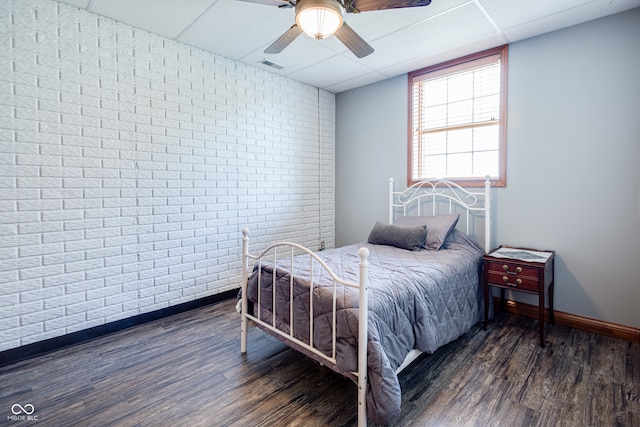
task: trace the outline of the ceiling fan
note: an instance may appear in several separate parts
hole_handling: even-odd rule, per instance
[[[334,35],[352,52],[360,59],[372,53],[374,49],[353,30],[343,19],[343,12],[356,13],[379,10],[393,9],[426,6],[430,4],[432,0],[240,0],[255,3],[273,5],[282,8],[288,8],[295,7],[296,23],[292,26],[264,51],[268,54],[275,54],[280,52],[285,48],[303,32],[318,40]]]

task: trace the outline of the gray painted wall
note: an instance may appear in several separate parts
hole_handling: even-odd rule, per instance
[[[640,328],[640,77],[640,8],[534,38],[510,45],[507,160],[507,188],[494,189],[495,228],[493,243],[525,246],[556,251],[556,310]],[[406,187],[407,119],[407,75],[339,94],[336,98],[336,242],[338,246],[365,240],[376,219],[386,221],[386,194],[388,177],[394,177],[397,189]],[[526,295],[512,294],[510,298],[534,304],[536,300]]]

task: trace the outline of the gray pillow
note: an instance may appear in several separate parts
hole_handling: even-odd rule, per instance
[[[384,224],[378,221],[371,231],[368,238],[368,242],[374,244],[387,245],[413,251],[420,250],[424,247],[427,233],[427,229],[425,225],[411,226],[406,226],[391,224]]]
[[[426,243],[426,249],[440,250],[444,244],[446,238],[455,227],[458,221],[460,215],[457,213],[455,214],[433,216],[404,216],[399,218],[396,222],[397,225],[408,226],[414,226],[426,225],[427,230]]]

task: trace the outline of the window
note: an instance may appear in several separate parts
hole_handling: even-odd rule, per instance
[[[507,78],[507,45],[409,73],[409,154],[408,163],[409,185],[425,178],[445,178],[466,186],[484,186],[485,176],[490,175],[492,186],[506,186],[506,112]]]

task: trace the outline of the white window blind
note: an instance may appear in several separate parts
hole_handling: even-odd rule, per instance
[[[494,183],[504,186],[505,112],[506,86],[503,73],[506,50],[506,46],[499,51],[489,51],[477,54],[472,59],[466,58],[419,71],[410,74],[411,97],[410,170],[409,182],[414,182],[427,178],[445,178],[473,185],[484,181],[485,176],[489,175]]]

